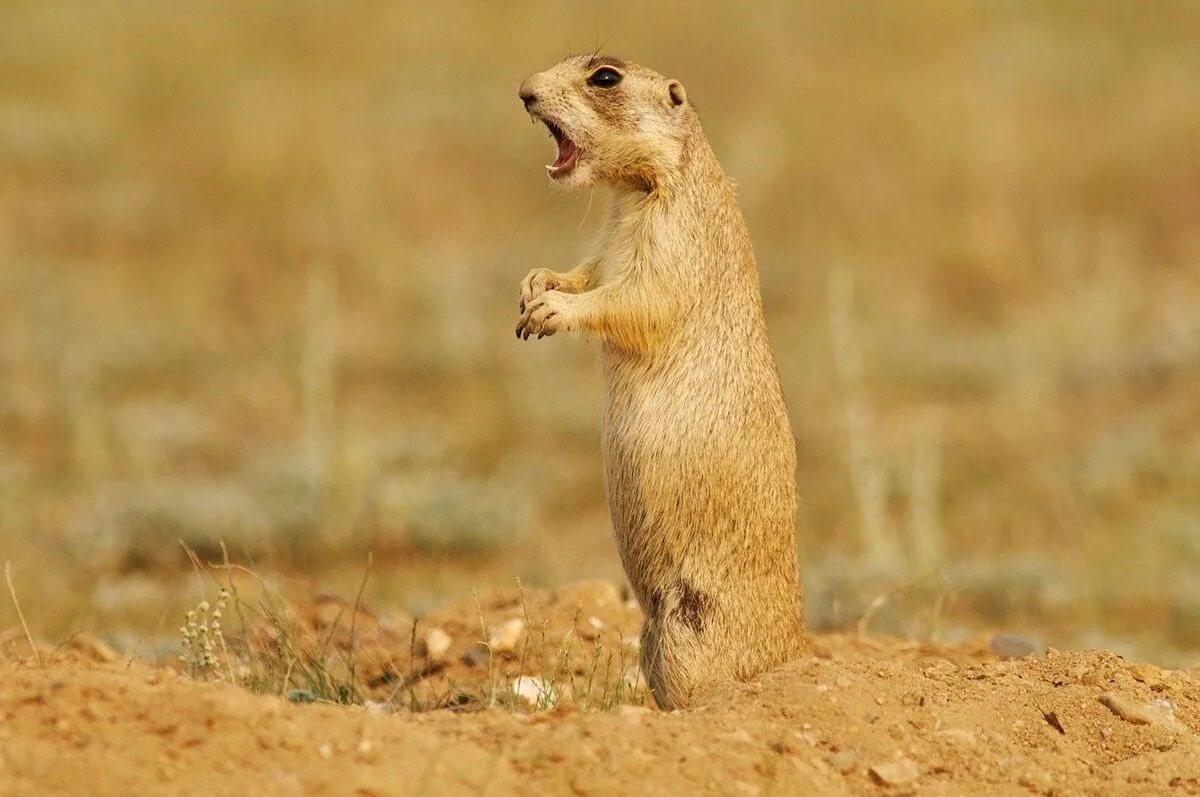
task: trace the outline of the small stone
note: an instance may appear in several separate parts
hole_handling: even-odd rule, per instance
[[[894,786],[907,784],[919,779],[920,771],[917,765],[911,760],[905,757],[901,757],[889,762],[872,766],[869,771],[872,777],[877,781],[885,785],[890,785]]]
[[[437,627],[429,629],[426,633],[424,641],[425,645],[426,657],[433,662],[440,662],[445,660],[446,654],[449,650],[452,643],[452,639],[445,631]]]
[[[474,644],[463,656],[462,661],[467,665],[473,667],[481,666],[487,663],[490,658],[490,652],[489,648],[481,643]]]
[[[857,768],[861,757],[857,750],[850,748],[841,750],[829,756],[826,760],[835,770],[844,775],[849,773]]]
[[[513,680],[511,687],[514,695],[521,701],[534,706],[551,707],[557,702],[557,697],[551,687],[540,678],[533,676],[521,676]]]
[[[493,652],[510,652],[515,650],[525,626],[524,620],[520,618],[515,618],[504,622],[492,630],[488,643]]]
[[[993,635],[989,641],[989,650],[998,657],[1005,660],[1022,659],[1032,655],[1036,655],[1042,646],[1035,639],[1011,633],[998,633]]]
[[[332,746],[329,742],[325,742],[317,748],[318,755],[322,758],[327,760],[332,758],[333,754],[333,750]]]
[[[1174,716],[1174,705],[1168,700],[1161,698],[1146,704],[1142,704],[1118,694],[1110,692],[1100,696],[1099,701],[1117,716],[1133,724],[1154,725],[1164,728],[1174,733],[1186,733],[1190,730]]]

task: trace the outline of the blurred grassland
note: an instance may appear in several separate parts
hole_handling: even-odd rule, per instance
[[[572,52],[604,48],[682,80],[739,192],[756,246],[771,329],[799,447],[800,535],[814,625],[852,626],[873,597],[908,585],[874,613],[874,628],[925,635],[999,624],[1064,644],[1103,644],[1174,662],[1200,646],[1200,5],[1188,2],[656,3],[265,3],[7,2],[0,3],[0,557],[13,560],[32,624],[51,636],[89,627],[138,637],[185,600],[180,537],[203,551],[225,538],[235,551],[321,588],[351,591],[368,548],[379,557],[370,599],[417,610],[489,585],[621,575],[607,525],[599,463],[600,384],[587,343],[514,341],[516,283],[532,266],[570,267],[600,215],[587,195],[567,196],[548,187],[541,167],[552,151],[515,99],[518,80]]]

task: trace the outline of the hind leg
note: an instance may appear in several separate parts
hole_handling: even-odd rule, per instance
[[[732,677],[727,654],[720,650],[721,635],[711,616],[711,600],[685,583],[667,592],[663,601],[655,606],[657,617],[648,617],[643,627],[641,641],[641,662],[644,675],[657,705],[665,710],[687,707],[699,686]]]

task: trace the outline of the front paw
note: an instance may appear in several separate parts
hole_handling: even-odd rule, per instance
[[[559,331],[571,331],[577,328],[577,305],[579,297],[553,290],[549,290],[539,295],[526,304],[516,327],[516,337],[525,340],[534,335],[540,338],[554,334]]]
[[[524,313],[529,302],[549,291],[563,287],[565,283],[563,276],[547,268],[538,268],[530,271],[521,283],[519,301],[519,312]]]

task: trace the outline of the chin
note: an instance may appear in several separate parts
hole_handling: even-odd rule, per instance
[[[571,169],[557,174],[552,172],[548,174],[549,182],[567,189],[575,189],[589,187],[597,182],[591,168],[585,163],[576,162]]]

